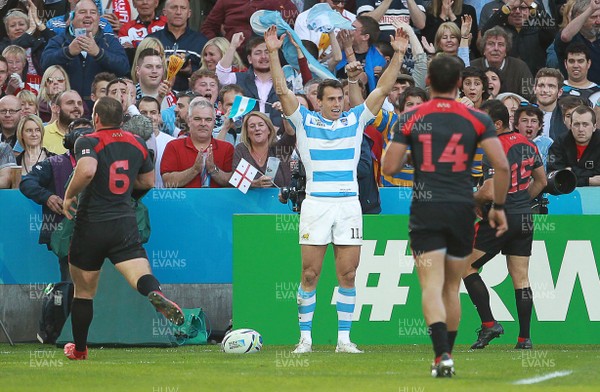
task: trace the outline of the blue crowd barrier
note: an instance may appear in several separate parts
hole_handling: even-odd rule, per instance
[[[260,214],[292,214],[290,207],[278,202],[276,189],[253,189],[245,195],[235,189],[162,189],[152,191],[143,199],[150,212],[152,235],[145,247],[154,272],[160,281],[165,284],[208,283],[232,283],[232,215],[253,213]],[[0,190],[0,258],[0,284],[25,284],[54,282],[60,278],[56,256],[38,243],[39,230],[42,224],[41,207],[25,197],[17,190]],[[549,213],[554,214],[580,215],[600,214],[600,188],[578,188],[574,193],[558,197],[550,196]],[[399,188],[381,188],[382,214],[408,214],[411,194],[409,189]],[[256,243],[256,251],[259,258],[261,247],[277,246],[271,243]],[[287,224],[283,218],[281,224]]]

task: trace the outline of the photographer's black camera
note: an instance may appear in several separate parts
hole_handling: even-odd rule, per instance
[[[300,212],[302,203],[306,196],[306,174],[304,166],[300,160],[297,165],[292,169],[290,187],[281,187],[281,195],[284,202],[292,201],[292,210],[295,212]]]
[[[571,193],[576,188],[577,182],[576,175],[571,170],[565,169],[560,169],[547,174],[547,186],[544,188],[543,193],[533,200],[533,204],[532,209],[534,213],[541,214],[548,214],[548,209],[549,199],[543,196],[547,193],[556,196]]]

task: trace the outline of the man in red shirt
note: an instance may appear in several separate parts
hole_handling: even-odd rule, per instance
[[[138,13],[138,17],[123,25],[118,32],[119,40],[124,48],[134,48],[149,34],[161,30],[165,27],[167,20],[165,15],[156,15],[156,9],[158,6],[158,0],[133,0],[132,2]]]
[[[174,140],[168,143],[163,154],[160,170],[165,187],[181,187],[192,188],[209,187],[213,188],[222,187],[227,187],[231,174],[234,149],[232,144],[212,138],[212,133],[215,123],[215,111],[212,103],[201,96],[190,102],[188,115],[189,137]]]

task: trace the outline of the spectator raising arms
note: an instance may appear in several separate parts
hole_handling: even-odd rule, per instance
[[[202,55],[202,64],[200,69],[206,69],[215,72],[217,64],[223,57],[229,48],[230,43],[226,38],[220,37],[216,37],[211,39],[207,42],[202,50],[201,57]],[[232,70],[236,72],[242,71],[246,68],[238,53],[237,52],[233,54]]]
[[[49,29],[47,29],[45,24],[40,21],[38,9],[31,0],[27,0],[28,8],[28,13],[27,15],[19,10],[10,10],[4,19],[4,23],[7,31],[7,36],[0,43],[0,52],[10,45],[16,45],[25,49],[28,63],[28,73],[42,75],[42,68],[40,64],[40,57],[47,42],[56,34]],[[34,37],[39,30],[39,37]]]

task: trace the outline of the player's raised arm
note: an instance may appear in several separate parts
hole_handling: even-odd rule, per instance
[[[299,104],[297,99],[293,92],[288,89],[285,77],[280,62],[278,53],[283,44],[285,34],[278,38],[276,26],[272,25],[264,34],[265,43],[269,53],[271,74],[272,76],[274,89],[280,100],[282,107],[283,113],[288,116],[294,113],[298,107]]]
[[[411,28],[407,25],[396,30],[395,37],[391,37],[391,44],[395,53],[383,74],[380,78],[375,89],[370,93],[365,102],[367,107],[372,114],[377,114],[381,108],[385,99],[391,91],[400,70],[403,59],[408,46],[409,37],[404,28]]]

